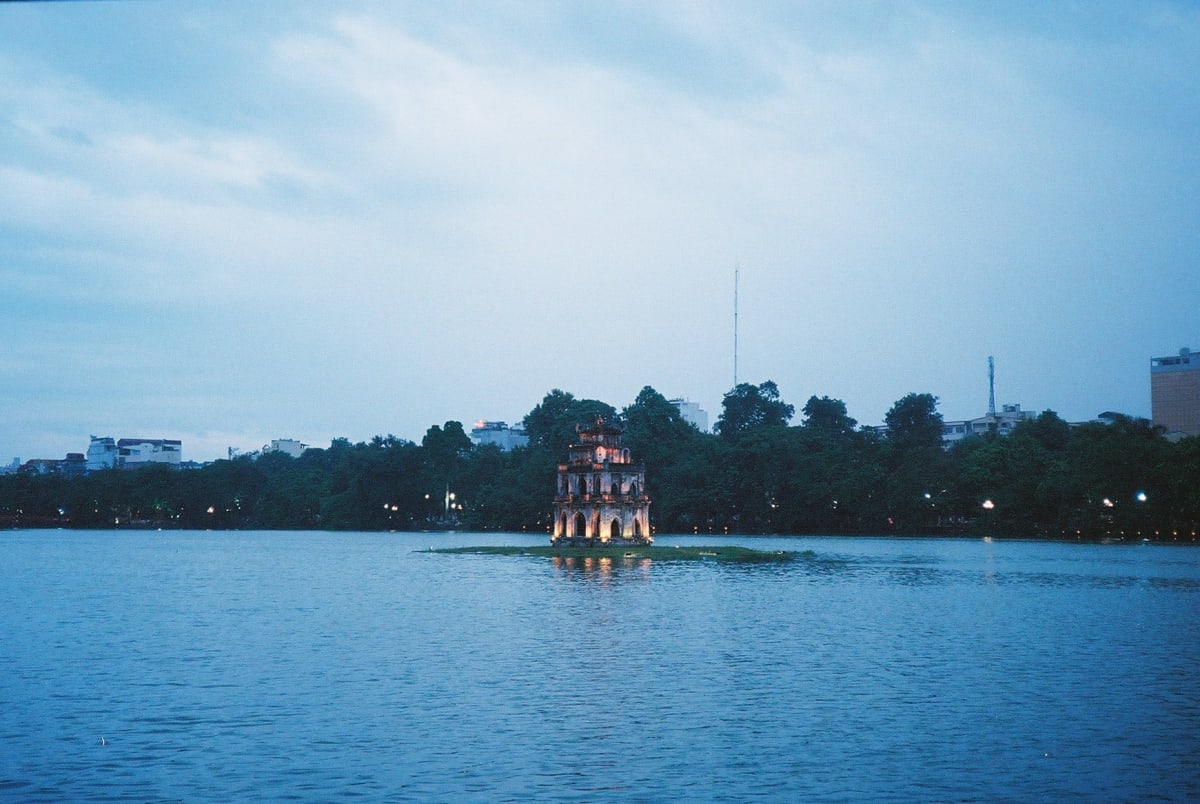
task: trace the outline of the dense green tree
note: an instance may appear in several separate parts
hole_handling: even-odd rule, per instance
[[[576,401],[574,395],[556,388],[547,393],[541,402],[530,411],[523,419],[523,426],[529,438],[530,446],[555,451],[560,445],[560,432],[563,422],[569,418],[569,412]]]
[[[878,487],[878,483],[869,480],[863,475],[864,459],[871,446],[863,435],[854,432],[843,423],[831,422],[833,427],[810,422],[803,426],[786,430],[789,472],[783,481],[776,519],[779,523],[779,532],[817,532],[836,533],[853,532],[857,527],[857,514],[862,508],[862,496]]]
[[[255,526],[267,529],[309,529],[321,527],[320,517],[320,502],[327,492],[327,476],[310,463],[303,462],[281,452],[263,454],[257,461],[265,476],[265,482],[257,510],[259,516]]]
[[[624,444],[650,468],[655,470],[674,464],[699,434],[695,427],[684,420],[678,408],[650,386],[645,386],[634,401],[622,411],[622,418],[625,424],[623,438]]]
[[[1109,424],[1094,422],[1084,424],[1074,429],[1062,455],[1057,475],[1051,478],[1057,496],[1063,504],[1058,524],[1068,533],[1073,530],[1080,534],[1104,530],[1130,535],[1148,530],[1159,516],[1169,482],[1163,471],[1173,447],[1145,420],[1115,415]]]
[[[1035,419],[1022,421],[1015,428],[1016,433],[1025,434],[1035,439],[1046,449],[1054,453],[1062,452],[1070,440],[1071,426],[1053,411],[1047,410],[1040,414]]]
[[[879,444],[878,457],[884,470],[879,491],[868,500],[867,520],[886,532],[919,533],[935,529],[942,515],[935,500],[948,493],[949,459],[942,447],[942,416],[936,411],[937,397],[927,393],[910,393],[895,403],[884,417],[888,428],[886,438]]]
[[[1171,448],[1169,457],[1165,457],[1161,470],[1162,479],[1160,509],[1166,514],[1161,523],[1164,537],[1169,533],[1172,540],[1194,541],[1200,528],[1200,448],[1200,436],[1192,436],[1181,440]]]
[[[1055,459],[1054,454],[1042,444],[1033,428],[1017,428],[1010,437],[970,438],[956,445],[950,456],[953,469],[947,478],[950,490],[936,500],[963,521],[974,521],[989,534],[1009,535],[1014,534],[1038,535],[1046,502],[1041,481]]]
[[[942,435],[943,421],[941,414],[937,412],[937,397],[928,393],[910,393],[895,403],[884,416],[888,431],[888,441],[899,449],[920,448],[940,448]]]
[[[622,417],[625,423],[623,442],[647,469],[647,489],[654,499],[654,520],[658,527],[673,530],[685,527],[679,519],[686,511],[681,486],[671,479],[679,474],[682,465],[692,460],[692,454],[703,437],[695,427],[683,419],[678,408],[650,386],[645,386],[634,401],[622,411]]]
[[[647,476],[647,484],[652,487],[654,503],[651,513],[655,528],[661,532],[706,533],[719,533],[738,530],[734,521],[735,472],[729,458],[729,445],[714,436],[698,436],[677,461],[663,470],[661,476]]]
[[[857,421],[848,416],[846,406],[843,401],[825,396],[819,398],[814,395],[809,398],[802,411],[805,419],[802,426],[831,433],[846,434],[853,433],[857,425]]]
[[[473,446],[461,423],[457,421],[446,421],[443,427],[431,426],[422,440],[423,455],[431,483],[437,488],[456,483],[466,458]]]
[[[777,425],[749,429],[727,444],[725,461],[732,471],[732,493],[730,519],[738,532],[759,533],[778,532],[781,512],[785,514],[790,503],[786,495],[790,479],[797,477],[799,469],[793,444],[794,429]]]
[[[539,460],[545,454],[522,447],[505,453],[493,444],[476,449],[472,454],[463,486],[465,501],[464,526],[480,530],[504,530],[518,532],[545,532],[550,518],[552,487],[546,488],[546,476],[553,478],[554,468]]]
[[[714,428],[719,435],[732,438],[759,427],[786,426],[794,414],[794,406],[781,401],[776,383],[769,380],[756,386],[749,383],[740,383],[724,396],[722,404],[723,409]]]
[[[607,403],[590,399],[577,399],[570,393],[554,389],[543,398],[542,402],[524,417],[523,425],[529,437],[531,448],[545,450],[557,457],[564,457],[568,448],[576,440],[577,426],[593,424],[598,418],[615,423],[620,421],[615,409]]]
[[[461,422],[457,421],[446,421],[443,427],[431,426],[422,440],[422,446],[430,463],[439,468],[448,468],[468,453],[472,447],[472,443],[467,435]],[[372,446],[387,448],[394,443],[394,438],[387,440],[377,440]]]
[[[494,447],[472,448],[459,421],[431,427],[419,445],[389,435],[354,445],[342,437],[293,459],[279,452],[220,461],[191,472],[156,465],[133,471],[110,469],[79,477],[22,473],[0,476],[0,524],[5,526],[392,529],[440,527],[448,484],[453,486],[463,527],[544,533],[549,529],[555,469],[582,426],[601,418],[624,425],[625,443],[646,467],[655,529],[661,533],[964,533],[1081,538],[1147,538],[1195,542],[1200,521],[1200,437],[1172,443],[1146,421],[1118,416],[1072,428],[1051,411],[1019,424],[1008,437],[991,433],[942,448],[936,396],[910,393],[887,413],[888,434],[857,430],[840,400],[812,395],[805,406],[803,426],[787,427],[791,412],[772,383],[740,386],[727,396],[720,436],[700,433],[658,391],[646,386],[619,416],[610,405],[554,390],[525,418],[533,436],[530,446],[505,453]]]

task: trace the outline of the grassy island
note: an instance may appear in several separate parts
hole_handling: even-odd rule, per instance
[[[515,556],[525,556],[568,559],[608,559],[616,561],[702,561],[706,560],[730,563],[756,563],[789,561],[795,557],[795,553],[783,551],[767,551],[735,546],[600,546],[594,547],[572,546],[541,545],[537,546],[485,546],[430,549],[433,553]]]

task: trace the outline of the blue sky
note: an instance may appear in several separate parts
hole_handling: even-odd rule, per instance
[[[714,421],[733,382],[733,273],[740,269],[739,381],[773,380],[798,409],[811,394],[840,397],[860,423],[879,423],[890,404],[911,391],[936,393],[946,418],[976,417],[987,408],[987,356],[997,359],[997,401],[1084,421],[1107,409],[1149,416],[1148,359],[1200,346],[1200,148],[1200,7],[1193,3],[664,3],[130,2],[0,3],[0,459],[50,457],[85,449],[89,435],[182,438],[186,459],[207,460],[286,436],[317,445],[390,433],[418,441],[430,425],[483,418],[517,421],[555,387],[624,407],[644,385],[701,403]]]

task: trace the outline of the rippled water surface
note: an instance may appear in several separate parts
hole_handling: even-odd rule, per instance
[[[954,540],[731,539],[726,542],[805,552],[790,564],[742,566],[702,563],[597,562],[567,565],[540,558],[429,554],[429,545],[540,544],[545,538],[511,535],[16,531],[0,533],[0,800],[601,800],[1178,800],[1200,798],[1200,549],[1154,546],[1099,546]],[[700,541],[663,537],[660,545]]]

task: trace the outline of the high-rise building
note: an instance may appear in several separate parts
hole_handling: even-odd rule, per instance
[[[685,398],[675,398],[668,401],[672,404],[677,407],[682,418],[702,432],[708,432],[708,413],[699,407],[697,403],[689,401]]]
[[[91,436],[89,445],[86,455],[86,470],[90,472],[106,468],[112,468],[115,464],[117,452],[117,447],[115,439],[111,437],[101,437]]]
[[[526,431],[519,427],[511,427],[502,421],[495,421],[479,420],[474,424],[469,437],[476,446],[496,445],[503,451],[510,451],[515,448],[529,445],[529,440]]]
[[[273,453],[283,453],[288,455],[293,458],[299,458],[309,446],[294,439],[273,439],[270,443],[263,446],[261,450],[262,454]]]
[[[1169,438],[1200,435],[1200,354],[1185,347],[1176,356],[1152,358],[1150,372],[1152,420],[1153,425],[1164,427]]]
[[[120,468],[133,469],[152,463],[160,463],[179,468],[181,461],[181,441],[173,439],[124,438],[116,440],[111,437],[91,437],[85,460],[86,471],[90,472],[106,468]]]
[[[117,468],[133,469],[153,463],[169,465],[177,469],[181,462],[181,441],[176,439],[121,438],[117,442],[117,453],[116,464]]]

